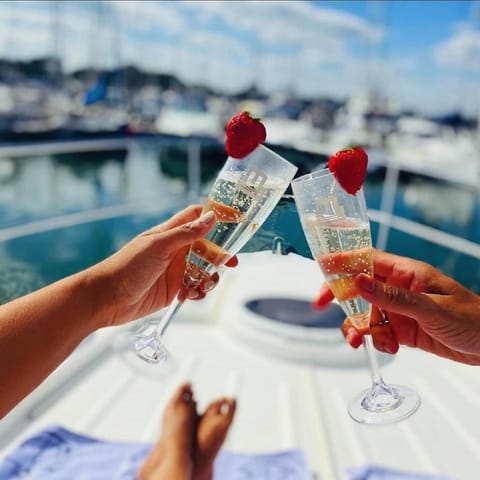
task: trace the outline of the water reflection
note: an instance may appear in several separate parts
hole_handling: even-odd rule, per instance
[[[480,243],[480,189],[452,184],[426,176],[405,173],[400,176],[394,203],[393,214],[469,240],[476,243]],[[364,188],[367,204],[372,209],[380,209],[383,184],[385,180],[385,170],[367,176]]]
[[[416,179],[405,187],[404,197],[406,205],[416,210],[422,223],[453,232],[456,227],[464,227],[470,225],[474,215],[476,202],[476,196],[474,192],[467,189],[462,188],[440,183],[433,183],[420,179]]]
[[[186,181],[169,179],[161,173],[158,163],[158,149],[151,145],[133,144],[129,151],[123,150],[95,153],[80,153],[64,155],[25,157],[1,159],[0,168],[1,187],[0,192],[0,228],[63,214],[127,203],[148,202],[161,206],[167,196],[178,195],[186,190]]]

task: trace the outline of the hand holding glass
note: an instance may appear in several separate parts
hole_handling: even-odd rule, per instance
[[[213,211],[217,221],[206,237],[193,243],[187,256],[184,284],[187,288],[196,286],[223,267],[226,262],[242,248],[268,217],[292,180],[297,170],[295,166],[265,146],[261,145],[243,159],[234,159],[229,157],[218,175],[205,203],[202,213]],[[168,353],[163,345],[162,336],[170,321],[182,303],[176,299],[171,304],[158,325],[151,332],[151,322],[144,332],[135,335],[134,347],[138,356],[149,363],[158,363],[168,359]]]
[[[373,274],[373,254],[369,222],[364,194],[362,188],[355,196],[346,192],[327,168],[296,178],[292,183],[292,187],[303,230],[313,256],[317,261],[332,291],[345,313],[356,327],[368,331],[371,311],[371,305],[356,293],[354,279],[360,273]],[[363,392],[350,403],[349,412],[352,418],[361,423],[376,424],[391,423],[408,417],[416,411],[420,402],[417,393],[407,387],[386,384],[381,376],[371,336],[364,335],[364,346],[369,360],[372,376],[372,387]]]

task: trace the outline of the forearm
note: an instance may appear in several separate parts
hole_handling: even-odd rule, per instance
[[[50,374],[78,346],[81,341],[101,325],[101,316],[105,313],[102,282],[101,275],[93,274],[91,270],[86,270],[25,296],[0,306],[0,419]]]

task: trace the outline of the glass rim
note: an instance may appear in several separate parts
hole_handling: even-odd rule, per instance
[[[262,150],[271,157],[272,157],[277,161],[294,170],[295,172],[298,171],[298,167],[294,164],[273,150],[269,148],[264,144],[260,144],[249,154],[243,158],[247,158],[252,155],[258,150]],[[241,161],[244,159],[238,159],[228,156],[227,160],[232,159],[236,161]]]
[[[340,183],[338,181],[333,172],[330,171],[328,167],[326,167],[321,169],[315,170],[301,176],[293,179],[291,183],[292,189],[294,192],[294,197],[296,188],[306,188],[304,187],[299,187],[305,183],[328,178],[336,185],[341,187]],[[346,191],[342,186],[342,188],[348,195],[355,196],[359,195],[364,196],[363,184],[354,195]]]
[[[322,169],[313,171],[296,178],[292,181],[292,185],[295,184],[304,182],[317,179],[326,176],[333,176],[333,174],[328,168],[324,168]]]

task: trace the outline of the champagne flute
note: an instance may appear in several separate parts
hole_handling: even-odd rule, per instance
[[[364,331],[368,331],[371,311],[371,304],[356,294],[354,282],[356,275],[362,272],[373,276],[373,253],[369,222],[363,188],[354,195],[350,194],[343,189],[328,169],[322,169],[295,179],[292,183],[292,187],[302,227],[313,256],[317,261],[332,291],[345,313],[356,327]],[[369,362],[372,378],[372,385],[352,400],[349,406],[349,414],[357,422],[369,424],[382,424],[395,422],[407,418],[419,408],[420,399],[417,393],[409,388],[402,386],[386,384],[382,377],[370,334],[365,334],[363,343]]]
[[[192,244],[186,259],[186,268],[183,282],[185,287],[194,288],[211,275],[221,269],[226,262],[242,248],[268,217],[289,185],[297,170],[295,166],[265,146],[261,145],[243,159],[228,158],[218,175],[205,203],[202,214],[212,210],[216,218],[216,223],[209,233],[202,239],[196,241]],[[169,362],[169,354],[163,343],[163,335],[173,317],[181,306],[177,297],[170,305],[158,324],[152,326],[152,321],[147,321],[147,327],[134,335],[134,348],[137,356],[149,363]]]

